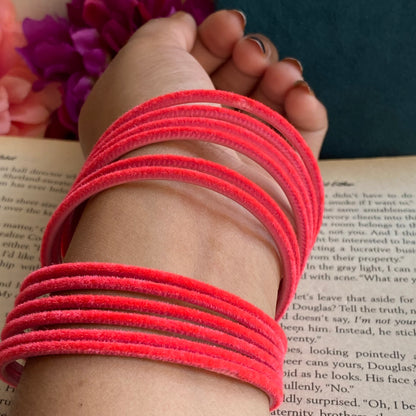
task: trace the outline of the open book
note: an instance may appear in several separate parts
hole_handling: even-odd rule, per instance
[[[286,333],[289,344],[285,367],[285,402],[272,414],[286,416],[399,416],[416,414],[416,157],[378,159],[323,161],[321,167],[326,189],[326,210],[323,226],[294,300],[281,323]],[[48,140],[0,138],[0,327],[11,308],[20,283],[29,272],[39,267],[38,256],[43,229],[54,209],[74,180],[83,160],[78,143]],[[14,390],[0,381],[0,416],[8,415]]]

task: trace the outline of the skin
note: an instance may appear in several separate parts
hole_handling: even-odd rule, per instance
[[[99,261],[123,263],[166,270],[195,278],[229,291],[251,302],[273,317],[280,278],[278,259],[268,234],[258,222],[242,208],[225,198],[200,188],[169,182],[152,181],[148,183],[119,186],[93,197],[84,212],[68,251],[65,261]],[[97,83],[83,108],[79,124],[80,138],[84,153],[88,154],[95,142],[109,124],[130,108],[153,97],[172,91],[191,89],[227,89],[253,97],[282,112],[300,131],[317,157],[327,128],[326,110],[305,83],[295,83],[303,78],[299,67],[291,61],[278,60],[278,50],[262,35],[255,35],[263,41],[265,53],[253,39],[244,36],[244,23],[240,14],[233,11],[221,11],[210,17],[198,29],[190,15],[179,13],[168,19],[152,21],[140,29],[120,52]],[[214,373],[167,363],[114,357],[64,356],[38,358],[28,360],[16,397],[12,416],[32,414],[37,415],[152,415],[168,413],[172,415],[200,414],[207,415],[269,415],[269,402],[264,393],[252,386]],[[135,154],[170,152],[202,157],[233,167],[266,188],[271,188],[270,178],[257,166],[235,153],[214,145],[179,143],[153,145]]]

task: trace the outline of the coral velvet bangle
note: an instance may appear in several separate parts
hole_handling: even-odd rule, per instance
[[[41,252],[42,268],[30,274],[23,282],[13,310],[8,316],[0,345],[0,374],[3,379],[15,386],[23,369],[17,360],[40,355],[83,354],[115,355],[152,359],[193,366],[226,375],[257,386],[269,396],[271,409],[275,409],[282,400],[283,361],[286,348],[286,337],[277,322],[283,315],[295,293],[296,287],[321,224],[323,209],[323,187],[316,162],[309,149],[295,129],[281,116],[259,103],[232,93],[216,91],[187,91],[170,94],[148,101],[125,114],[109,127],[97,143],[67,196],[54,213],[45,231]],[[232,294],[196,280],[166,272],[119,264],[95,263],[56,264],[62,261],[85,203],[92,196],[108,188],[127,182],[153,179],[172,180],[202,186],[231,198],[257,217],[272,235],[281,263],[283,277],[279,291],[275,320],[256,307]],[[285,194],[290,206],[287,210],[280,206],[265,190],[242,175],[224,166],[202,159],[171,155],[151,155],[121,158],[130,152],[148,144],[174,140],[194,140],[212,142],[235,150],[249,157],[268,172]],[[228,108],[207,105],[202,103],[222,104]]]
[[[282,368],[286,344],[284,333],[275,320],[249,303],[232,294],[202,282],[170,273],[126,265],[94,263],[66,263],[42,268],[28,276],[16,301],[16,307],[9,315],[2,333],[2,341],[0,345],[0,372],[2,379],[15,386],[18,382],[22,369],[16,360],[34,356],[68,354],[90,354],[113,355],[161,360],[174,363],[189,365],[223,374],[255,385],[269,395],[271,408],[275,408],[282,401]],[[119,291],[123,296],[97,294],[59,295],[60,292],[81,291]],[[156,301],[134,297],[138,294],[153,295],[163,299]],[[89,329],[84,325],[110,325],[112,329]],[[143,329],[157,331],[151,334],[139,332],[134,329]],[[72,328],[56,329],[57,325],[70,325]],[[184,305],[171,304],[169,300],[182,301]]]
[[[67,197],[53,216],[46,230],[41,256],[41,261],[44,265],[61,262],[75,226],[71,219],[80,216],[76,208],[95,193],[118,184],[136,180],[155,179],[180,180],[208,187],[237,201],[260,219],[273,236],[283,267],[283,278],[279,290],[279,299],[276,306],[276,319],[280,319],[294,295],[296,287],[321,224],[323,212],[323,187],[317,164],[310,150],[298,132],[281,116],[267,107],[253,100],[229,92],[227,91],[182,91],[153,99],[127,112],[108,128],[92,151]],[[258,163],[275,178],[277,187],[282,187],[290,203],[295,220],[295,228],[291,231],[292,226],[279,207],[270,213],[269,207],[256,197],[250,199],[232,184],[230,177],[239,178],[237,173],[229,170],[226,178],[222,173],[226,168],[217,164],[214,169],[220,174],[210,175],[198,171],[200,163],[188,159],[186,170],[179,170],[178,159],[172,155],[163,155],[163,169],[158,167],[152,162],[140,168],[130,159],[131,166],[120,168],[113,162],[130,151],[152,143],[171,140],[204,140],[230,147],[248,156]],[[239,112],[225,108],[196,104],[191,102],[219,103],[245,112]],[[245,189],[254,189],[256,185],[247,180]]]

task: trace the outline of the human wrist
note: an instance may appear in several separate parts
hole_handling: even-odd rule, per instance
[[[183,181],[209,188],[236,201],[254,215],[270,232],[285,269],[285,279],[279,293],[280,300],[275,318],[280,318],[292,297],[316,233],[319,228],[321,213],[321,180],[311,153],[300,136],[287,122],[265,106],[239,96],[218,91],[201,90],[174,93],[149,101],[125,114],[107,130],[94,148],[87,163],[75,185],[88,181],[92,184],[83,191],[84,195],[90,195],[114,185],[138,179],[162,179]],[[267,171],[269,184],[280,185],[292,209],[289,216],[273,199],[273,193],[267,195],[268,189],[250,177],[218,165],[212,165],[203,159],[195,160],[170,155],[133,158],[111,163],[131,151],[150,144],[177,140],[206,141],[212,144],[224,146],[233,152],[234,156],[243,168],[260,165]],[[236,107],[275,127],[279,134],[246,114],[239,114],[233,110],[197,104],[192,106],[186,105],[194,102],[221,103],[231,108]],[[242,158],[235,157],[237,151],[243,154]],[[249,164],[247,157],[257,163]],[[98,178],[98,169],[103,178]],[[109,163],[108,169],[102,167]]]
[[[65,261],[100,261],[135,265],[169,271],[194,278],[214,285],[242,297],[264,310],[270,315],[274,315],[279,279],[279,266],[274,247],[264,227],[250,214],[233,201],[202,188],[174,182],[151,181],[143,184],[135,183],[116,187],[105,191],[90,200],[84,211],[67,253]]]

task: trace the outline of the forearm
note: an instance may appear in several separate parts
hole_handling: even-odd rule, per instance
[[[151,181],[115,187],[91,198],[83,214],[65,258],[66,262],[102,261],[135,265],[165,270],[198,279],[231,292],[252,303],[270,315],[274,315],[280,278],[279,257],[269,234],[252,215],[228,199],[196,186],[169,182]],[[244,15],[235,11],[222,11],[205,20],[197,29],[194,19],[180,12],[167,19],[151,20],[137,32],[115,57],[90,94],[79,119],[79,136],[85,154],[89,153],[96,140],[113,121],[131,108],[152,98],[174,91],[196,89],[209,90],[214,88],[244,94],[265,103],[273,109],[283,109],[289,121],[294,120],[300,130],[305,132],[306,143],[319,141],[319,148],[327,126],[325,109],[308,90],[296,83],[302,76],[299,66],[277,61],[277,51],[265,37],[244,37]],[[96,356],[53,356],[29,359],[18,389],[14,416],[27,414],[60,415],[86,414],[90,415],[185,414],[224,415],[269,415],[269,401],[265,393],[251,385],[215,373],[180,365],[142,359]],[[138,151],[153,153],[178,153],[210,160],[229,167],[256,183],[276,201],[294,224],[294,216],[286,198],[270,175],[246,158],[212,144],[178,144],[150,146]],[[238,340],[227,343],[232,351],[241,349],[245,355],[261,361],[262,351],[244,350]],[[275,354],[279,363],[270,365],[275,371],[266,379],[280,381],[281,344]],[[282,257],[289,262],[291,252],[282,242]],[[308,249],[308,242],[299,235],[303,248]],[[309,219],[298,226],[306,232]],[[288,273],[286,282],[291,282],[296,273]],[[235,314],[228,319],[245,323]],[[246,338],[251,343],[257,336]],[[216,338],[209,338],[216,345]]]
[[[251,302],[273,316],[278,286],[278,265],[276,255],[265,230],[249,213],[233,202],[208,190],[184,184],[153,181],[117,187],[102,193],[92,199],[84,212],[66,256],[66,261],[102,261],[136,265],[174,272],[203,281],[231,292]],[[267,415],[269,404],[267,396],[259,390],[247,384],[222,376],[188,367],[145,360],[109,357],[52,357],[30,360],[25,370],[18,392],[25,400],[17,400],[20,406],[15,411],[15,415],[27,414],[27,409],[38,409],[37,413],[69,415],[80,409],[88,415],[136,414],[157,415],[169,408],[169,414],[180,415],[200,412],[205,415]]]

